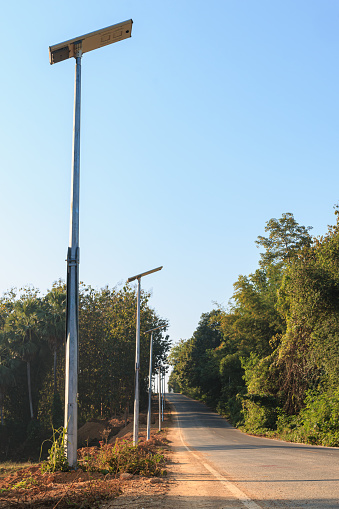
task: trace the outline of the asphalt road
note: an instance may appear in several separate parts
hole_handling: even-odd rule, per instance
[[[211,411],[204,405],[179,394],[166,394],[166,398],[174,405],[178,422],[181,432],[183,448],[189,449],[220,482],[225,482],[234,492],[234,496],[248,509],[266,508],[313,509],[339,509],[339,448],[330,448],[291,443],[246,435],[228,424],[226,420]]]

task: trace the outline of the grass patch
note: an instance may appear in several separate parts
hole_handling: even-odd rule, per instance
[[[21,463],[9,461],[5,461],[7,462],[0,462],[0,478],[3,478],[18,471],[18,470],[32,466],[32,462],[25,462]]]

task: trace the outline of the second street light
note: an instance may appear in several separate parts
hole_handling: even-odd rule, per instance
[[[76,468],[77,462],[77,403],[78,381],[78,330],[79,326],[78,313],[79,291],[79,204],[80,172],[80,112],[81,80],[81,60],[83,53],[117,42],[130,37],[132,28],[132,19],[124,22],[101,29],[49,47],[50,64],[54,64],[73,57],[76,59],[75,72],[74,110],[73,127],[73,144],[71,194],[70,228],[69,245],[67,257],[67,298],[66,321],[66,355],[65,378],[65,409],[64,426],[66,430],[65,447],[68,465],[72,468]]]
[[[134,410],[133,437],[133,445],[136,445],[138,441],[139,402],[139,381],[140,359],[140,289],[140,282],[141,278],[145,276],[160,270],[164,267],[162,266],[145,272],[129,278],[127,281],[129,283],[136,280],[138,281],[137,300],[136,330],[136,345],[135,368],[135,387]]]

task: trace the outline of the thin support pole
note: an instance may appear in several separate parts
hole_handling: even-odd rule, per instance
[[[149,377],[148,398],[148,405],[147,424],[147,440],[150,440],[151,420],[151,406],[152,386],[152,360],[153,340],[153,331],[151,332],[150,347],[150,351],[149,372]]]
[[[163,372],[162,381],[162,421],[164,421],[164,406],[165,390],[165,372]]]
[[[137,303],[137,314],[136,337],[136,346],[135,369],[135,388],[134,411],[133,439],[133,445],[137,445],[138,441],[138,436],[139,414],[139,380],[140,358],[140,279],[142,278],[138,278]]]
[[[77,464],[77,403],[78,381],[78,313],[79,291],[79,277],[78,273],[79,261],[79,208],[80,174],[80,114],[81,92],[81,59],[82,53],[80,47],[77,52],[75,68],[74,116],[73,121],[73,149],[71,195],[70,226],[70,232],[68,253],[67,260],[67,306],[66,329],[66,355],[65,378],[65,407],[64,426],[66,430],[65,441],[65,447],[68,463],[71,468],[76,468]]]
[[[158,387],[159,405],[159,431],[161,431],[161,368],[159,365],[158,372]]]

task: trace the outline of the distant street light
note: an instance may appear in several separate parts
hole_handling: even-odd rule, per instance
[[[50,64],[54,64],[73,57],[76,59],[75,72],[73,135],[72,175],[71,194],[70,229],[69,245],[67,257],[67,299],[66,322],[66,356],[65,379],[65,409],[64,426],[66,430],[65,445],[68,464],[72,468],[76,468],[77,462],[77,403],[78,381],[78,333],[79,323],[78,319],[79,287],[79,194],[80,172],[80,112],[81,80],[81,62],[82,54],[127,38],[131,37],[132,19],[124,22],[101,29],[49,47]]]
[[[163,379],[162,396],[162,422],[164,419],[164,414],[165,396],[165,378],[166,374],[165,367],[163,369]]]
[[[158,399],[159,407],[158,411],[159,423],[158,430],[161,431],[162,416],[161,411],[161,398],[162,400],[161,391],[161,367],[159,364],[158,371]]]
[[[152,364],[153,342],[153,331],[161,329],[165,327],[167,327],[167,325],[163,325],[149,330],[144,332],[146,333],[151,332],[150,345],[150,351],[149,372],[149,377],[148,398],[148,404],[147,425],[147,435],[146,440],[150,440],[151,418],[151,406],[152,384]]]
[[[140,358],[140,282],[141,278],[145,276],[160,270],[164,267],[162,266],[145,272],[129,278],[127,281],[129,283],[135,280],[139,281],[138,282],[137,301],[137,309],[136,332],[136,345],[135,368],[135,387],[134,410],[133,438],[133,445],[136,445],[138,441],[139,402],[139,380]]]

